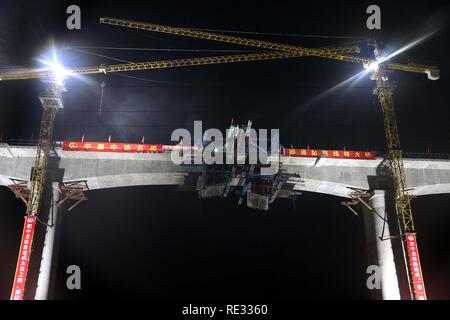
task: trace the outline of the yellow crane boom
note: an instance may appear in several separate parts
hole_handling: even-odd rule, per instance
[[[290,58],[301,57],[305,55],[303,52],[282,52],[275,51],[271,52],[262,52],[245,54],[231,55],[215,56],[181,59],[168,60],[121,64],[101,66],[67,69],[67,73],[74,75],[82,75],[117,72],[143,71],[148,70],[195,66],[202,65],[223,64],[227,63],[246,62]],[[4,74],[0,74],[0,80],[46,79],[52,76],[51,72],[33,71],[28,72],[12,73]],[[336,48],[336,50],[354,52],[356,47],[345,47],[343,48]]]
[[[137,29],[184,36],[221,42],[254,47],[265,49],[288,52],[300,52],[304,55],[322,55],[326,57],[331,53],[335,54],[348,52],[346,50],[342,51],[335,48],[306,48],[295,46],[266,41],[233,36],[225,35],[186,28],[172,27],[148,23],[127,20],[114,18],[102,17],[99,23]]]
[[[297,46],[289,45],[266,41],[234,36],[226,35],[187,28],[173,27],[143,22],[107,17],[100,18],[100,23],[116,26],[129,28],[183,36],[228,43],[280,51],[293,52],[300,52],[305,56],[310,56],[326,58],[342,61],[357,63],[367,66],[373,63],[377,60],[368,58],[350,55],[346,55],[344,51],[334,49],[320,48],[306,48]],[[408,65],[395,63],[387,63],[386,66],[389,69],[428,74],[434,73],[439,69],[435,66]]]

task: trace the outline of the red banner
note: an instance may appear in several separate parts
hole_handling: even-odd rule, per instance
[[[414,233],[408,233],[404,236],[406,237],[406,242],[407,250],[409,258],[409,266],[413,284],[414,296],[415,300],[427,300],[424,284],[421,267],[417,245],[416,237]]]
[[[21,243],[20,248],[18,260],[10,300],[23,300],[24,294],[25,284],[27,276],[29,262],[35,226],[36,218],[32,216],[25,217],[25,221]]]
[[[284,156],[299,157],[319,157],[321,156],[329,158],[350,159],[355,159],[372,160],[376,159],[376,152],[372,151],[358,151],[336,150],[328,150],[306,149],[291,149],[285,148],[283,152]]]
[[[63,150],[68,151],[109,152],[132,153],[161,153],[166,151],[179,150],[197,150],[200,148],[196,147],[173,145],[151,144],[140,144],[93,142],[78,142],[70,141],[68,142],[63,142]],[[372,160],[376,159],[376,153],[372,151],[358,151],[336,150],[297,149],[289,149],[285,148],[283,152],[284,156],[301,157],[317,157],[322,156],[330,158],[351,159],[359,159]]]
[[[103,152],[110,152],[133,153],[160,153],[164,150],[161,144],[131,144],[125,143],[85,142],[63,142],[63,150],[68,151],[80,151]]]

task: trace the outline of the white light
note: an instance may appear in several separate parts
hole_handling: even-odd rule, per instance
[[[409,43],[392,53],[383,59],[383,61],[388,60],[412,48],[419,44],[432,35],[438,30],[431,32]]]
[[[379,67],[379,63],[378,61],[374,61],[369,64],[365,66],[364,66],[367,70],[372,71],[376,71],[374,72],[378,71]]]
[[[56,50],[54,46],[52,46],[51,51],[44,56],[46,57],[37,60],[45,66],[41,71],[46,71],[50,72],[54,80],[57,84],[63,85],[66,77],[71,74],[70,70],[63,67],[57,54]]]
[[[57,62],[54,62],[49,65],[50,69],[52,72],[54,77],[58,83],[63,83],[65,77],[66,78],[70,73],[70,72],[64,68],[61,64]]]
[[[422,37],[407,44],[401,48],[386,56],[377,57],[377,60],[373,61],[372,60],[369,64],[363,65],[366,70],[366,71],[370,71],[377,72],[379,68],[379,65],[404,52],[419,44],[436,32],[437,31],[435,31],[422,36]],[[434,80],[439,79],[439,76],[437,71],[436,70],[432,76],[431,72],[427,72],[429,79]]]

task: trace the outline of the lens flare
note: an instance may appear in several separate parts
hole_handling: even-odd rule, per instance
[[[65,68],[61,62],[56,50],[53,44],[51,48],[50,54],[47,54],[42,58],[37,59],[44,67],[40,69],[40,71],[49,72],[53,77],[55,81],[59,84],[63,84],[65,79],[71,74],[70,70]]]
[[[385,56],[381,56],[374,60],[371,60],[369,64],[364,65],[364,70],[354,75],[322,93],[305,103],[305,106],[308,106],[317,103],[318,101],[334,92],[341,87],[345,85],[353,85],[358,82],[366,76],[378,71],[380,64],[388,61],[394,57],[410,49],[419,44],[440,30],[435,30],[409,43],[397,50]],[[438,78],[438,76],[434,77],[432,73],[428,74],[429,78],[433,80]]]

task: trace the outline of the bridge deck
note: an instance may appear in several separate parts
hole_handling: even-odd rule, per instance
[[[64,181],[87,180],[90,190],[107,188],[150,185],[179,185],[183,183],[185,177],[192,169],[188,166],[177,166],[171,160],[170,153],[142,154],[134,153],[82,152],[64,151],[58,147],[56,151],[61,160],[60,167],[65,169]],[[367,160],[319,158],[303,158],[280,156],[280,167],[283,173],[297,174],[304,180],[296,184],[294,190],[315,192],[344,197],[348,197],[352,190],[347,187],[365,189],[369,188],[367,177],[376,175],[376,169],[384,159]],[[417,196],[431,194],[450,193],[450,160],[412,159],[405,159],[404,163],[410,194]],[[30,177],[30,170],[33,164],[35,153],[35,147],[17,147],[5,145],[0,145],[0,185],[6,186],[11,184],[11,178],[29,181]],[[236,184],[238,179],[231,183]]]

